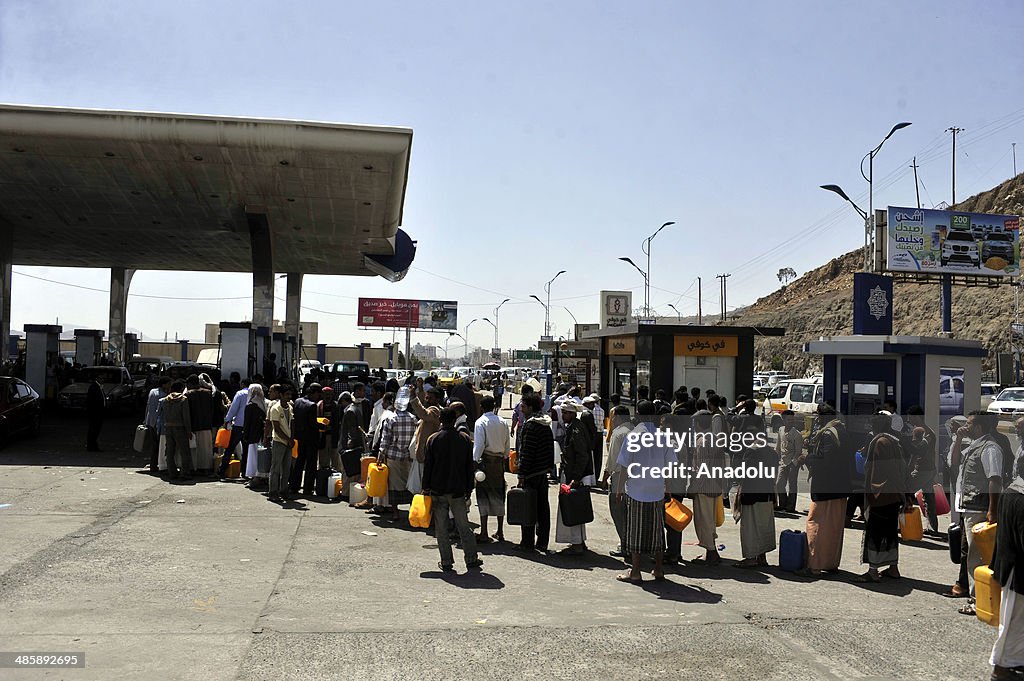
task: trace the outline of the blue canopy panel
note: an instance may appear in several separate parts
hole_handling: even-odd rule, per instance
[[[400,281],[405,277],[415,257],[416,251],[416,243],[403,229],[398,229],[394,238],[394,255],[378,255],[364,254],[364,266],[369,270],[377,274],[392,283]]]

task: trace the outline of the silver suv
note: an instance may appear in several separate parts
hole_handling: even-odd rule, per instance
[[[963,265],[976,268],[980,266],[981,260],[978,245],[970,232],[963,230],[951,230],[942,243],[940,260],[942,266],[951,265]]]

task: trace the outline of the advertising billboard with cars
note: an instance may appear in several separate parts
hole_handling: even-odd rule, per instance
[[[896,272],[946,273],[953,274],[1000,277],[1017,277],[1020,273],[1020,258],[1019,217],[1015,216],[897,207],[889,206],[886,233],[886,270]]]
[[[418,300],[378,298],[358,298],[358,326],[364,327],[407,328],[430,331],[457,331],[457,301]]]

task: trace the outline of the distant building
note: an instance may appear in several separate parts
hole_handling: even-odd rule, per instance
[[[436,346],[425,346],[418,343],[411,347],[413,355],[422,360],[430,360],[437,359],[437,350]]]

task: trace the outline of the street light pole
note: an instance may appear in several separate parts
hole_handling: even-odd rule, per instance
[[[466,325],[465,336],[460,336],[466,344],[466,348],[465,352],[468,356],[468,340],[469,330],[472,324],[480,319],[474,319]]]
[[[548,317],[548,305],[537,296],[531,293],[530,297],[537,301],[545,310],[545,337],[549,336],[548,331],[548,325],[547,321]]]
[[[578,321],[570,310],[567,306],[563,306],[563,307],[573,320],[574,324],[573,339],[578,341],[578,337],[576,335],[575,326],[578,325]]]
[[[505,303],[509,302],[512,299],[506,298],[495,308],[494,313],[495,320],[494,320],[493,324],[495,332],[494,341],[494,348],[498,348],[500,354],[500,350],[498,334],[498,329],[497,325],[498,321],[498,313],[500,309]]]
[[[550,286],[557,277],[566,272],[565,270],[561,270],[550,280],[545,285],[547,303],[545,305],[545,336],[550,336],[550,317],[549,313],[550,305]]]
[[[681,314],[674,304],[668,303],[668,306],[674,310],[677,314],[677,322],[681,322]]]
[[[649,318],[649,309],[646,298],[649,282],[647,273],[643,270],[633,261],[627,257],[619,257],[619,260],[626,262],[634,267],[642,276],[644,280],[645,294],[645,303],[644,308],[645,318]]]
[[[869,183],[869,207],[865,227],[865,256],[864,271],[871,271],[872,256],[869,246],[869,242],[873,243],[874,237],[873,188],[873,160],[883,145],[896,131],[910,126],[911,122],[901,122],[894,125],[890,131],[875,148],[867,153],[862,159],[860,166],[862,176]],[[867,176],[864,175],[863,164],[864,159],[869,160],[869,171]]]
[[[651,253],[651,243],[658,233],[666,227],[675,224],[673,220],[664,223],[650,236],[642,243],[642,250],[647,257],[647,266],[645,278],[645,316],[650,318],[649,293],[650,257]]]
[[[488,318],[482,318],[482,321],[484,321],[490,324],[494,327],[495,331],[495,334],[497,334],[497,327],[495,323],[493,322]]]

